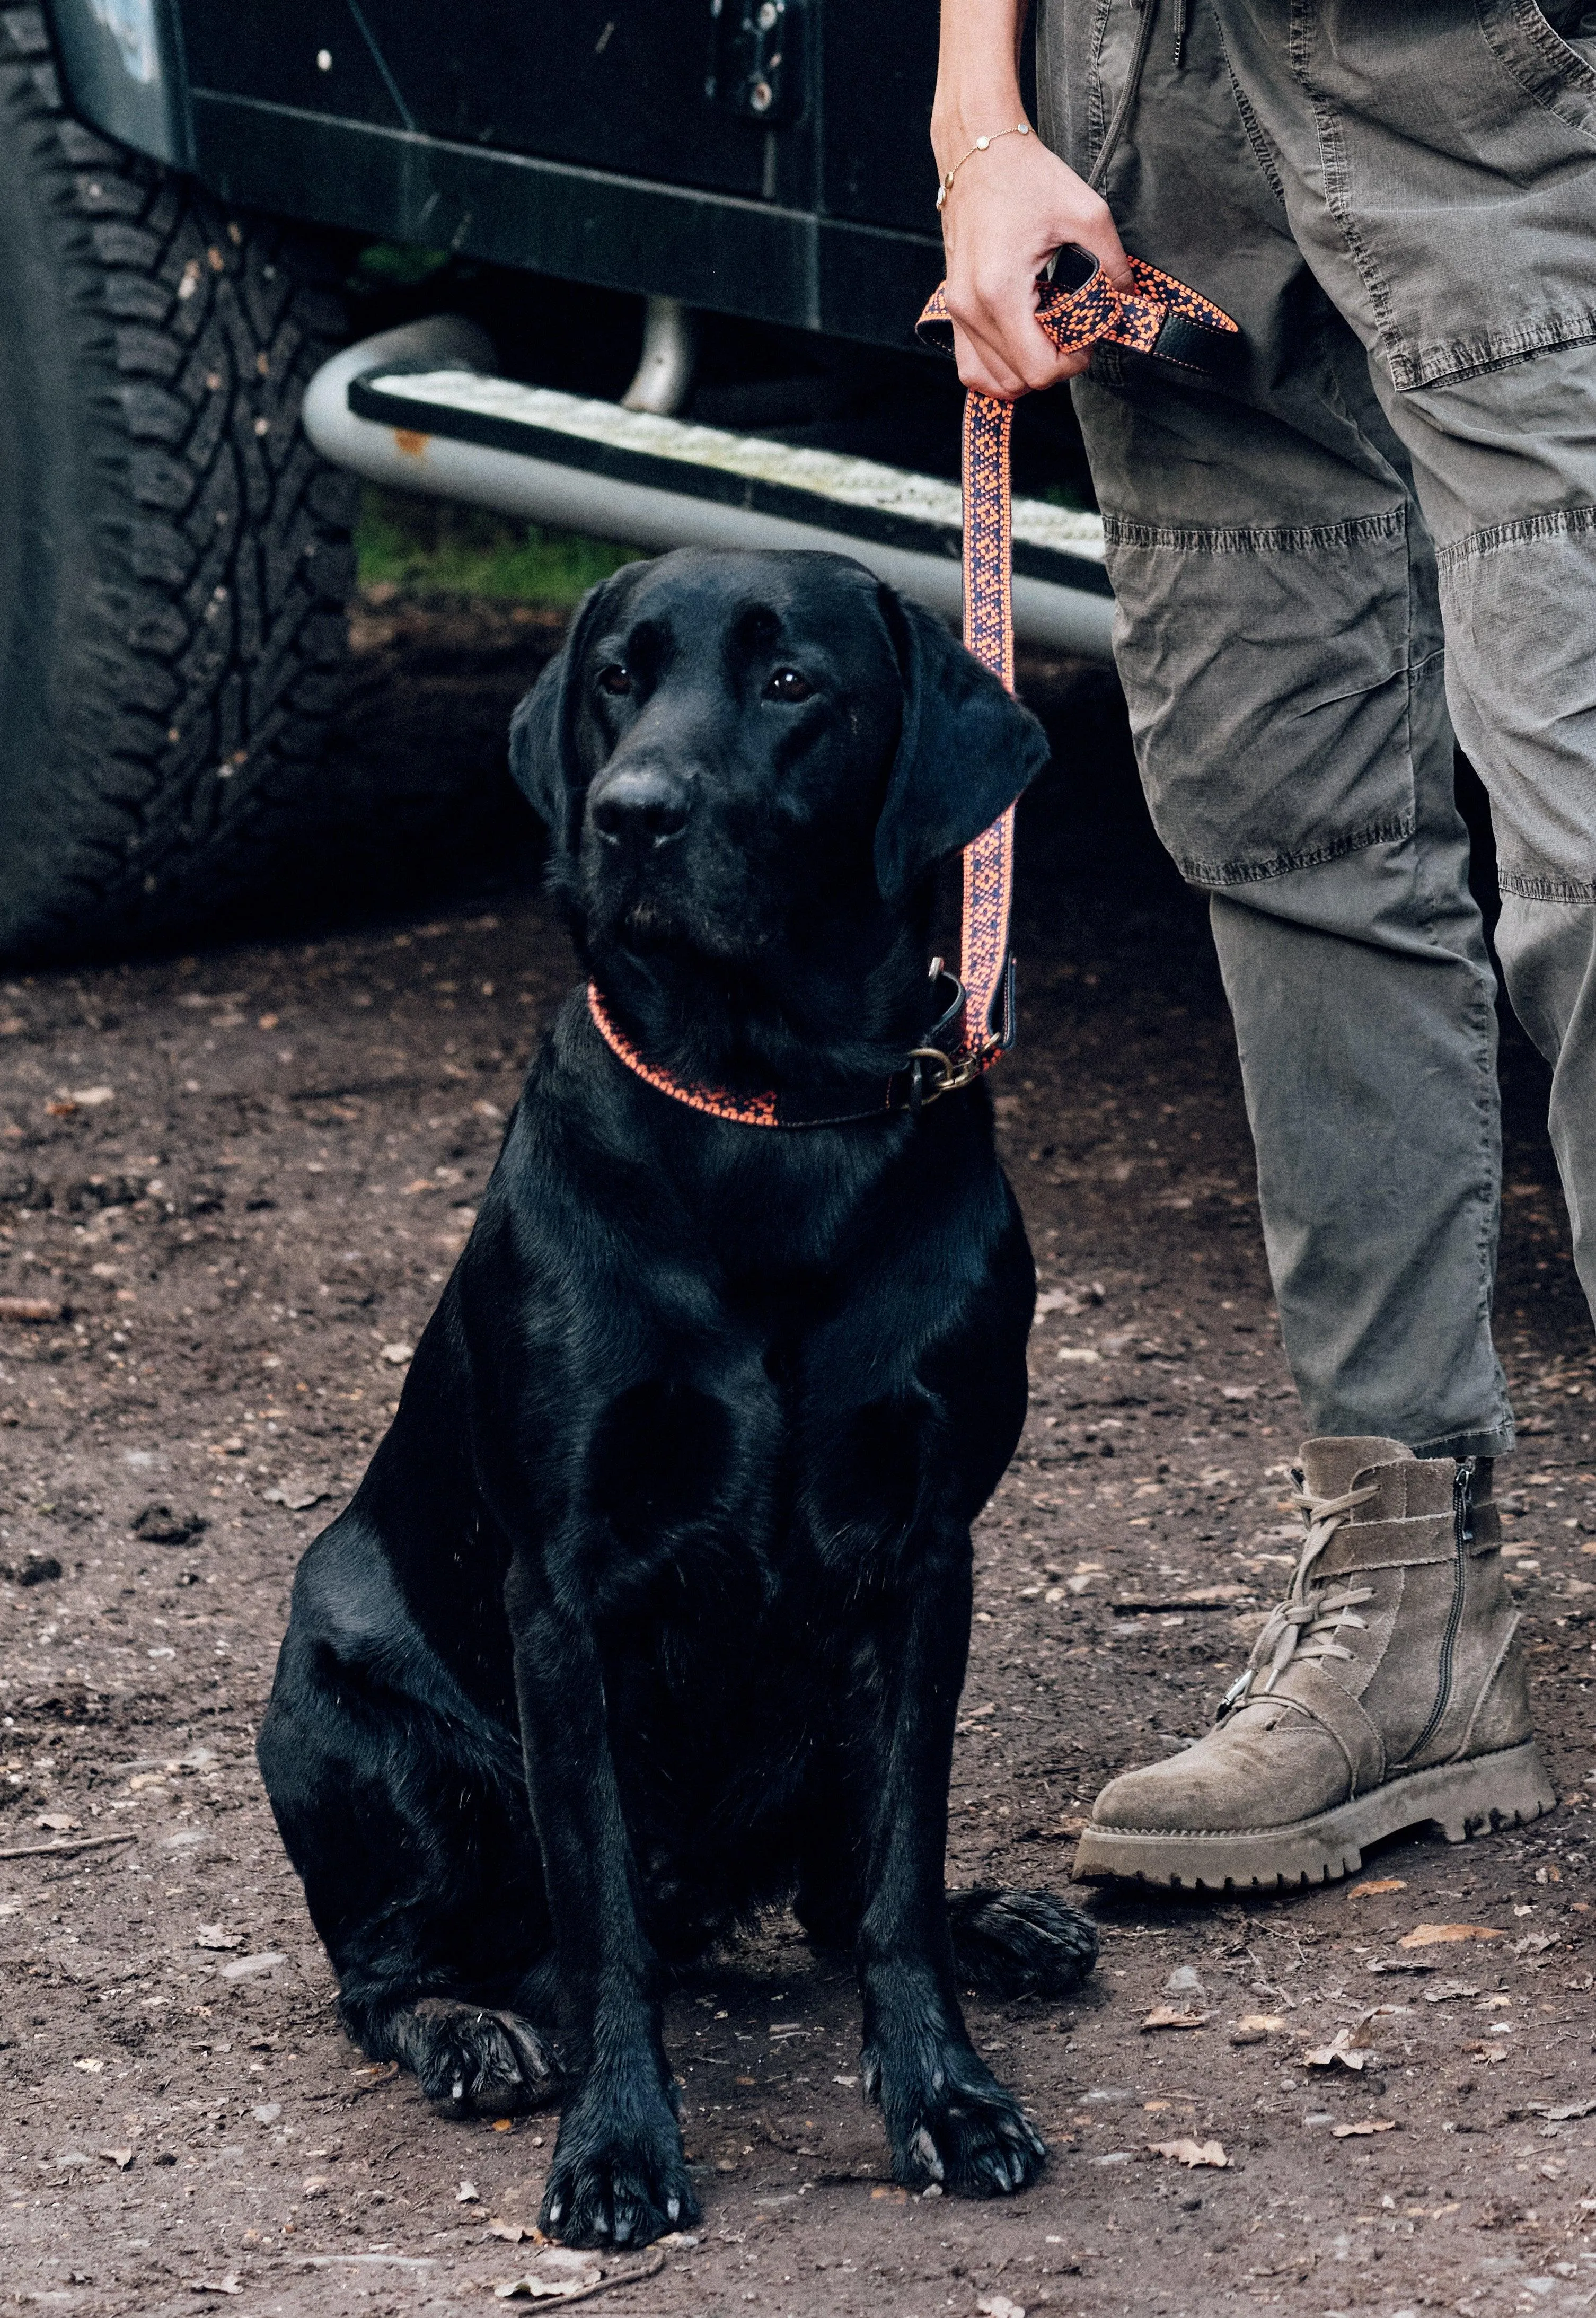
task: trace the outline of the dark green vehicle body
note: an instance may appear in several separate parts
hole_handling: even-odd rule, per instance
[[[676,297],[699,308],[883,345],[909,346],[918,305],[938,276],[928,130],[937,32],[934,0],[872,7],[855,0],[475,0],[449,10],[405,0],[50,0],[49,10],[75,110],[107,134],[186,171],[221,199],[276,215],[474,256],[595,286]]]

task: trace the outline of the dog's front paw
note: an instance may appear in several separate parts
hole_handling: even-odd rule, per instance
[[[425,2097],[444,2111],[461,2116],[475,2113],[500,2115],[550,2106],[559,2098],[559,2074],[552,2054],[532,2025],[516,2014],[435,1998],[419,2002],[395,2027],[403,2059],[413,2069]]]
[[[655,2094],[642,2106],[587,2088],[563,2116],[539,2221],[544,2233],[569,2246],[611,2245],[635,2248],[697,2220],[700,2211],[691,2186],[676,2116],[663,2094]]]
[[[893,2178],[906,2186],[922,2188],[934,2185],[967,2196],[1006,2196],[1028,2186],[1038,2177],[1047,2155],[1046,2145],[1014,2098],[992,2077],[970,2046],[946,2045],[910,2071],[896,2071],[874,2050],[865,2052],[862,2065],[866,2092],[881,2102],[892,2147]]]

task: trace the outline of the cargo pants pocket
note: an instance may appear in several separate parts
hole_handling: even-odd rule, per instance
[[[1221,890],[1277,877],[1412,833],[1417,820],[1412,723],[1411,573],[1405,509],[1396,508],[1317,526],[1178,527],[1106,515],[1107,563],[1116,597],[1115,647],[1152,819],[1161,840],[1189,882]]]

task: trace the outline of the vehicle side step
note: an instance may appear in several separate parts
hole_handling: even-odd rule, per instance
[[[654,550],[683,545],[816,549],[851,554],[884,580],[953,619],[961,610],[961,492],[955,484],[878,463],[748,436],[507,380],[491,373],[492,350],[483,333],[454,317],[435,317],[345,349],[315,375],[303,403],[307,433],[324,457],[391,488],[475,504],[511,516]],[[1104,566],[1100,517],[1019,498],[1013,504],[1015,624],[1020,639],[1101,660],[1109,660],[1113,600]]]

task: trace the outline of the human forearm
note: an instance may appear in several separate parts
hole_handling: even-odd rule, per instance
[[[1010,126],[1023,116],[1018,64],[1020,42],[1028,9],[1026,0],[944,0],[941,16],[937,83],[931,123],[932,142],[940,171],[951,167],[980,135],[990,134],[996,126]]]
[[[932,116],[933,148],[944,187],[950,169],[957,172],[941,212],[946,258],[947,296],[962,381],[980,391],[1009,400],[1054,384],[1085,367],[1085,355],[1061,355],[1036,321],[1036,277],[1058,246],[1070,241],[1093,252],[1116,286],[1129,287],[1127,264],[1107,204],[1033,134],[1006,135],[1023,121],[1018,50],[1027,10],[1023,0],[943,0],[938,83]]]

